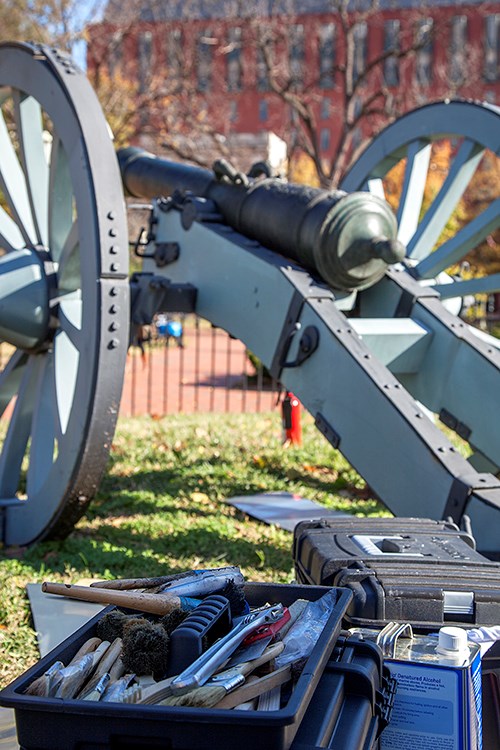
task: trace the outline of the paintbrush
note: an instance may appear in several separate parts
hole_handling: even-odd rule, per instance
[[[200,707],[210,708],[217,704],[230,692],[244,684],[246,677],[262,665],[271,661],[283,650],[284,644],[279,642],[269,646],[260,657],[251,661],[244,662],[229,669],[219,672],[202,686],[182,695],[171,696],[161,701],[161,705]]]
[[[57,661],[49,666],[45,672],[31,683],[26,690],[25,693],[29,695],[33,695],[41,697],[47,697],[52,689],[54,684],[59,684],[62,678],[61,671],[64,667],[63,661]]]
[[[291,679],[292,671],[292,665],[288,664],[262,677],[255,679],[232,692],[228,694],[214,706],[217,709],[230,709],[234,708],[240,704],[251,700],[287,682]]]
[[[54,697],[67,699],[72,698],[78,693],[85,681],[89,679],[100,660],[110,645],[108,641],[103,641],[94,652],[89,653],[84,656],[78,661],[60,671],[63,677],[54,694],[51,690],[50,696]]]
[[[105,604],[112,604],[152,614],[165,615],[176,609],[193,610],[201,601],[186,597],[180,597],[173,594],[163,593],[152,594],[148,593],[94,588],[69,584],[45,582],[42,585],[42,592],[59,595],[80,600]]]
[[[75,696],[77,699],[90,700],[99,700],[111,678],[109,672],[121,654],[122,646],[122,639],[117,637],[100,660],[96,668],[92,677]]]
[[[77,662],[84,656],[89,653],[94,652],[103,640],[110,640],[98,637],[94,637],[87,640],[80,648],[73,657],[69,663],[68,666]]]
[[[64,669],[64,663],[61,661],[57,661],[49,667],[43,675],[32,682],[26,690],[26,694],[35,695],[42,697],[47,697],[51,691],[55,691],[55,687],[62,679],[61,670]],[[69,666],[79,661],[84,656],[97,648],[97,646],[101,643],[101,639],[97,638],[91,638],[82,645],[68,665]]]
[[[135,702],[131,700],[129,701],[126,696],[129,695],[132,688],[130,688],[131,682],[135,679],[135,675],[133,674],[125,674],[121,677],[113,682],[109,683],[101,699],[102,702],[119,702],[117,703]],[[133,690],[139,690],[141,689],[139,685],[134,685]]]
[[[202,570],[193,570],[174,575],[129,579],[117,579],[110,581],[93,582],[90,587],[117,590],[125,590],[157,588],[162,591],[171,591],[178,595],[197,597],[202,597],[220,590],[229,580],[238,585],[243,585],[244,578],[239,568],[235,566],[226,566],[221,568]]]

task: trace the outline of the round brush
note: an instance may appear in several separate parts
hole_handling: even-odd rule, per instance
[[[125,671],[139,675],[151,674],[162,677],[167,669],[170,637],[161,625],[144,620],[139,622],[130,621],[123,629],[123,645],[121,657]]]
[[[130,614],[126,614],[118,610],[114,610],[105,614],[97,623],[96,630],[97,635],[103,640],[113,641],[117,638],[122,638],[125,625],[130,622],[147,622],[147,620],[140,615]]]
[[[231,614],[233,618],[249,612],[250,608],[245,597],[244,587],[235,583],[233,580],[229,580],[226,584],[217,594],[225,597],[229,600]]]

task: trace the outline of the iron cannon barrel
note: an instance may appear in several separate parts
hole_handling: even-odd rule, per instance
[[[188,193],[213,201],[224,220],[236,231],[293,260],[320,276],[331,288],[349,291],[370,287],[381,278],[389,264],[400,261],[404,256],[404,247],[396,240],[397,220],[386,202],[368,193],[346,193],[342,191],[330,191],[288,183],[280,179],[261,179],[245,184],[216,179],[211,171],[158,158],[142,149],[128,148],[119,150],[118,156],[124,187],[129,195],[140,198],[170,196],[175,192]]]

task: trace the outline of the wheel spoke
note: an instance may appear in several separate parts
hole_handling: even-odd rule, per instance
[[[56,401],[54,367],[54,356],[50,352],[45,358],[44,366],[37,383],[36,408],[33,419],[27,479],[27,491],[28,497],[32,497],[41,490],[50,473],[58,452],[59,442],[61,435]]]
[[[0,416],[2,415],[10,402],[19,389],[21,379],[28,356],[23,350],[16,350],[1,373],[0,374]]]
[[[4,442],[0,460],[0,497],[10,498],[15,496],[19,483],[22,464],[30,433],[35,404],[37,379],[43,364],[43,356],[34,356],[29,358],[22,377],[16,402]]]
[[[429,254],[434,247],[455,208],[470,182],[483,155],[484,148],[469,139],[465,139],[460,147],[448,174],[438,194],[419,225],[417,230],[408,245],[408,256],[420,260]]]
[[[416,267],[417,276],[422,279],[432,278],[445,269],[458,262],[483,241],[500,226],[500,198],[497,198],[479,215],[471,221],[456,234],[419,263]]]
[[[385,201],[385,192],[383,182],[381,178],[373,178],[366,181],[366,188],[371,194],[376,196]]]
[[[58,263],[58,286],[60,291],[71,293],[81,288],[81,267],[79,241],[78,223],[76,219],[72,225],[61,252]]]
[[[63,436],[66,432],[75,396],[78,371],[80,359],[80,353],[65,331],[61,330],[57,335],[54,342],[55,364],[55,378],[57,405],[57,411],[61,433]]]
[[[15,151],[3,114],[0,111],[0,152],[2,156],[2,163],[0,171],[0,184],[13,217],[18,225],[26,244],[36,243],[36,233],[32,217],[25,176]]]
[[[2,207],[0,205],[0,241],[1,245],[6,251],[10,252],[17,249],[22,249],[26,244],[22,234],[17,225]]]
[[[407,160],[400,201],[397,213],[398,227],[398,239],[407,246],[417,229],[422,205],[431,152],[431,144],[426,141],[417,140],[409,144],[407,156]]]
[[[32,96],[22,96],[19,91],[13,91],[14,113],[20,145],[20,151],[27,183],[28,195],[33,215],[38,242],[44,246],[48,246],[48,190],[49,170],[44,147],[42,113],[39,103]]]
[[[53,261],[58,261],[70,234],[73,224],[73,192],[67,155],[57,134],[53,139],[51,151],[49,178],[49,245]]]
[[[500,292],[500,273],[482,277],[477,277],[467,280],[459,281],[449,284],[439,284],[434,287],[440,294],[442,298],[463,297],[467,295],[486,294],[490,294]]]
[[[61,329],[67,336],[72,344],[77,350],[81,350],[82,340],[82,321],[83,305],[80,292],[78,291],[74,293],[66,295],[60,300],[59,309],[59,320]]]

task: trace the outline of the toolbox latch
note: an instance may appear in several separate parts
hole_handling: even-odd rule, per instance
[[[383,667],[382,688],[376,691],[377,700],[376,703],[376,711],[379,721],[377,737],[379,737],[382,732],[389,723],[391,718],[393,708],[397,689],[397,680],[391,676],[387,667]]]
[[[450,615],[474,615],[474,592],[452,591],[443,591],[443,613]]]

